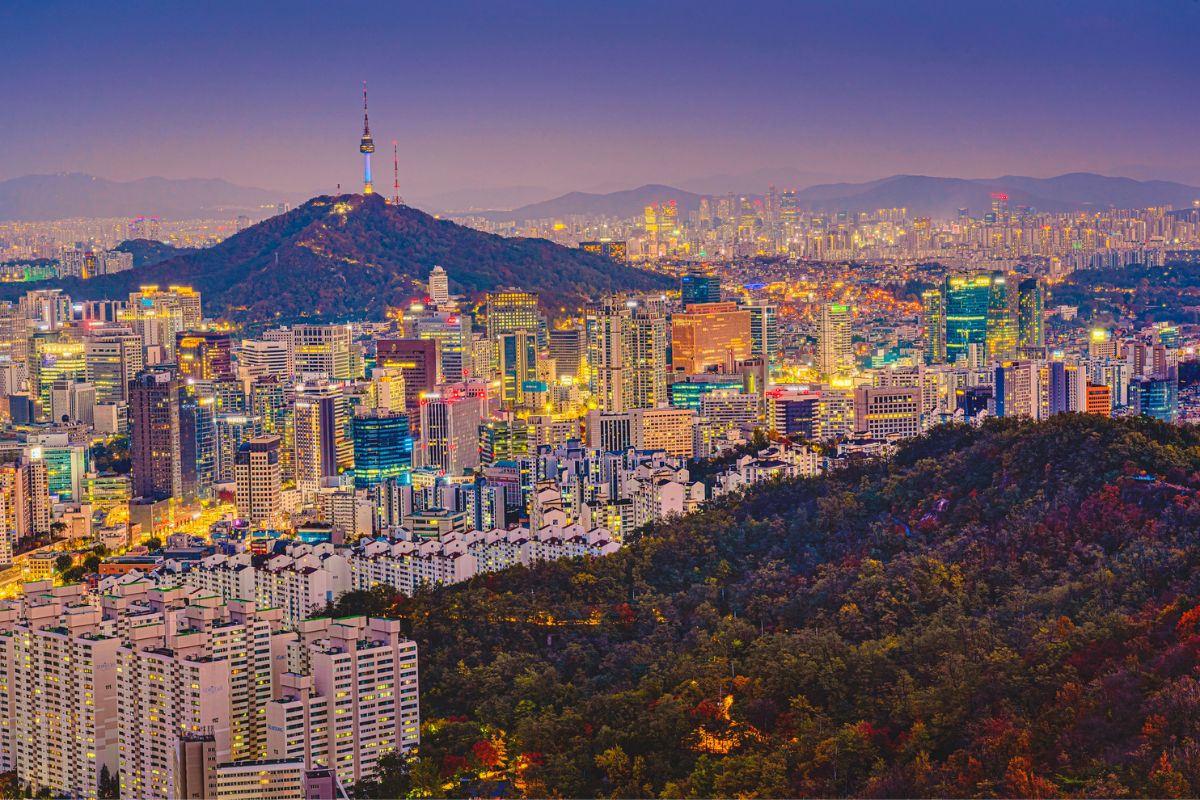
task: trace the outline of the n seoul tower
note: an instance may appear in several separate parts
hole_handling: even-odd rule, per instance
[[[364,125],[362,137],[360,143],[360,151],[364,157],[364,183],[363,194],[368,195],[374,194],[371,169],[371,154],[375,152],[375,146],[370,132],[367,105],[367,82],[363,81],[363,97]]]

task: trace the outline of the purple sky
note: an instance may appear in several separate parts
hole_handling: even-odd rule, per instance
[[[611,189],[658,181],[702,189],[705,177],[786,169],[820,178],[871,178],[902,172],[974,177],[1009,173],[1048,175],[1077,169],[1198,181],[1200,114],[1200,3],[1189,0],[1070,2],[685,2],[681,0],[377,3],[312,2],[15,2],[0,4],[0,180],[33,172],[81,171],[121,180],[145,176],[216,177],[269,188],[304,191],[358,184],[359,82],[370,80],[377,183],[391,185],[391,139],[400,140],[402,189],[412,199],[462,190],[522,186],[548,190]]]

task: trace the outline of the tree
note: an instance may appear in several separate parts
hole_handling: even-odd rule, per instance
[[[101,800],[115,800],[120,797],[120,783],[118,777],[112,774],[106,764],[101,769],[98,782],[98,797]]]
[[[56,557],[54,563],[55,570],[60,574],[71,568],[74,564],[74,560],[72,556],[68,554],[63,554]]]
[[[163,544],[162,540],[157,537],[148,537],[143,543],[151,552],[156,551],[162,548]]]
[[[92,573],[98,572],[103,560],[99,555],[92,553],[85,557],[82,563],[83,566],[87,572]]]

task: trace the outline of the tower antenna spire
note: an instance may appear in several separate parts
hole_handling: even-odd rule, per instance
[[[375,146],[369,128],[369,122],[367,100],[367,82],[363,80],[363,100],[364,122],[363,134],[360,143],[360,152],[364,157],[364,186],[363,191],[364,195],[369,195],[374,193],[371,169],[371,154],[375,152]]]
[[[393,140],[393,161],[394,175],[392,205],[401,205],[403,201],[399,194],[398,163],[398,144],[397,140]]]

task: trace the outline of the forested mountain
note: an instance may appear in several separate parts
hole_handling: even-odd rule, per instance
[[[113,275],[36,283],[6,284],[0,288],[0,297],[13,298],[30,289],[59,285],[75,299],[118,298],[144,284],[188,284],[201,291],[206,315],[250,322],[381,318],[385,312],[425,293],[425,282],[432,267],[441,264],[449,274],[451,292],[469,295],[511,286],[537,292],[549,310],[575,306],[605,291],[665,288],[673,284],[665,277],[619,264],[607,258],[539,239],[500,237],[439,219],[408,206],[389,206],[380,196],[344,195],[317,197],[295,209],[247,228],[213,247],[191,252]]]
[[[617,555],[506,571],[405,599],[384,590],[343,596],[337,612],[386,612],[401,617],[421,647],[423,735],[419,761],[391,756],[379,783],[357,787],[361,796],[778,797],[813,796],[1196,796],[1200,783],[1200,432],[1146,420],[1059,415],[1046,422],[995,420],[980,428],[942,427],[906,445],[888,462],[865,462],[821,478],[769,485],[689,517],[655,524]]]

